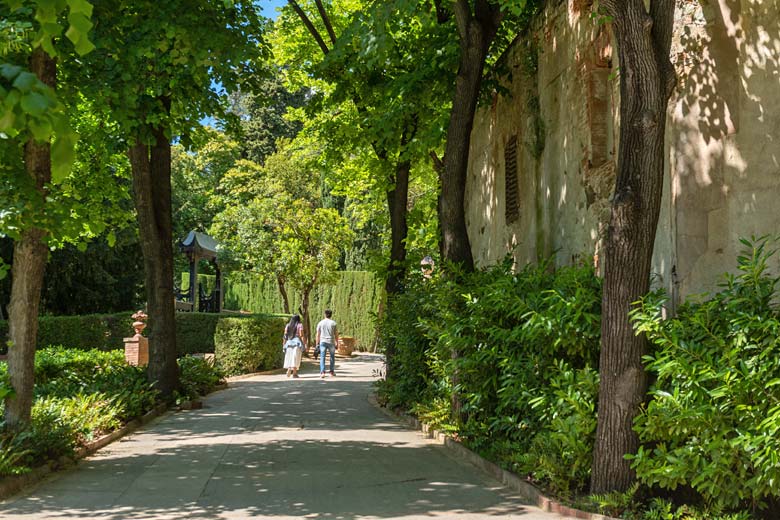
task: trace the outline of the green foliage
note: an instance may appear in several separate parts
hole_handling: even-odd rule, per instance
[[[180,377],[181,382],[179,392],[180,396],[185,399],[194,399],[200,396],[205,395],[213,391],[215,387],[224,381],[224,376],[220,368],[202,358],[187,356],[179,359]]]
[[[17,475],[29,472],[30,468],[24,465],[24,461],[31,453],[29,449],[22,449],[16,435],[7,435],[5,436],[0,436],[0,477],[11,475]]]
[[[515,468],[519,473],[531,475],[534,479],[545,483],[545,487],[558,496],[568,497],[586,491],[589,482],[597,422],[595,408],[598,398],[599,373],[589,366],[579,369],[572,369],[566,361],[559,360],[553,368],[553,375],[547,387],[540,389],[541,395],[530,401],[531,406],[540,416],[540,427],[534,435],[528,452],[517,454]]]
[[[176,337],[177,351],[179,356],[183,356],[196,353],[210,353],[214,352],[214,341],[216,328],[219,321],[225,317],[213,313],[176,313]]]
[[[374,343],[376,333],[374,321],[382,296],[382,289],[374,274],[370,272],[342,272],[336,272],[335,282],[328,285],[318,285],[312,290],[310,304],[311,313],[315,321],[319,320],[325,309],[332,309],[341,334],[356,337],[358,348],[368,350]],[[227,277],[225,285],[225,307],[230,309],[247,310],[256,313],[282,314],[284,310],[277,283],[272,280],[265,279],[254,273],[233,273]],[[300,306],[300,293],[290,294],[290,307],[293,312]]]
[[[650,503],[646,511],[636,518],[643,520],[752,520],[753,516],[749,512],[728,513],[724,513],[716,509],[707,508],[703,509],[687,505],[677,506],[666,500],[655,498]]]
[[[76,316],[39,316],[38,348],[44,348],[53,345],[64,345],[71,348],[98,349],[106,349],[119,348],[123,346],[122,338],[132,335],[130,311],[123,313],[104,315],[99,314]]]
[[[121,313],[74,316],[39,316],[38,350],[54,345],[64,345],[69,348],[87,350],[91,349],[108,350],[120,349],[124,347],[123,338],[133,335],[131,311]],[[214,353],[214,335],[218,321],[225,318],[221,315],[210,313],[175,313],[176,324],[177,350],[180,356],[197,353]],[[5,338],[8,331],[7,322],[0,320],[0,337]]]
[[[144,369],[126,364],[122,351],[116,350],[105,352],[62,347],[49,347],[36,352],[35,376],[36,380],[35,395],[40,398],[51,397],[66,399],[79,394],[87,396],[94,394],[102,394],[101,402],[106,416],[114,416],[123,422],[143,414],[152,409],[158,399],[158,392],[152,388],[146,377]]]
[[[634,424],[643,445],[631,463],[641,482],[667,489],[690,487],[702,496],[706,504],[725,511],[756,507],[760,509],[770,500],[776,500],[780,493],[780,336],[780,318],[776,304],[778,278],[767,269],[772,253],[768,239],[743,240],[746,250],[738,259],[738,275],[728,275],[720,292],[705,300],[691,300],[682,305],[675,318],[663,320],[660,313],[666,297],[661,293],[650,294],[632,314],[636,330],[646,334],[656,350],[645,359],[649,370],[657,379],[650,392],[652,398]]]
[[[283,362],[283,352],[281,348],[281,335],[287,321],[286,317],[270,316],[253,316],[246,318],[225,318],[219,321],[214,338],[217,363],[227,376],[233,375],[280,368]]]
[[[158,402],[159,393],[147,382],[144,369],[127,365],[121,351],[102,352],[97,350],[86,351],[61,347],[41,349],[36,353],[35,374],[35,398],[30,426],[26,429],[12,434],[0,432],[0,475],[19,474],[29,468],[66,455],[72,455],[77,448],[99,436],[117,428],[122,424],[151,410]],[[205,389],[211,380],[206,377],[207,370],[190,368],[184,371],[187,388]],[[5,375],[5,365],[0,365],[0,375]]]
[[[384,347],[394,351],[387,381],[379,389],[390,406],[400,405],[442,420],[442,413],[455,390],[463,401],[465,421],[450,418],[440,428],[454,431],[473,448],[504,465],[525,471],[562,494],[583,490],[588,481],[595,428],[595,404],[598,382],[595,370],[600,336],[601,285],[590,267],[565,267],[553,272],[547,264],[528,266],[515,274],[509,261],[483,271],[449,278],[411,281],[406,292],[390,302],[379,329]]]

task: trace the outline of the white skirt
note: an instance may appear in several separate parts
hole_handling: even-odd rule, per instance
[[[283,368],[288,369],[298,369],[300,365],[302,357],[302,349],[295,345],[295,340],[291,340],[285,350],[285,356]],[[300,342],[298,339],[298,343],[300,346]]]

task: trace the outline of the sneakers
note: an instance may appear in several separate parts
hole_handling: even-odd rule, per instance
[[[325,372],[321,372],[320,374],[320,378],[323,379],[325,378]]]
[[[330,371],[330,373],[329,373],[331,377],[335,377],[335,375],[336,375],[334,371]]]

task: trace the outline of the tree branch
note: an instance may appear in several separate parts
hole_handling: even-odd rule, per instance
[[[663,72],[663,79],[667,97],[670,96],[676,84],[676,75],[670,60],[671,43],[674,23],[675,4],[675,0],[653,0],[650,5],[650,15],[653,21],[652,34],[653,43],[657,54],[659,67]]]
[[[436,152],[432,150],[429,154],[433,162],[433,166],[435,171],[440,175],[444,170],[444,164],[443,160],[439,158]]]
[[[331,42],[334,46],[336,43],[336,36],[329,18],[326,12],[321,0],[314,0],[321,18],[325,26],[327,31]]]
[[[328,54],[329,50],[325,42],[318,31],[304,11],[301,8],[295,0],[288,0],[288,4],[292,7],[322,50],[323,54]]]

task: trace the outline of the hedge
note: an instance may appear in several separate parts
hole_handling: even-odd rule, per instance
[[[215,356],[220,367],[228,375],[233,375],[273,369],[282,368],[284,355],[282,349],[282,332],[287,321],[286,317],[265,315],[240,318],[223,318],[218,321],[214,337],[215,349]]]
[[[101,315],[61,316],[39,316],[39,329],[37,343],[37,349],[58,345],[85,350],[93,349],[110,350],[123,348],[123,338],[133,335],[131,311],[121,313]],[[177,348],[179,356],[196,353],[214,353],[214,337],[219,319],[226,319],[224,315],[209,313],[180,313],[175,314],[176,326]],[[6,338],[8,331],[7,321],[0,321],[0,338]]]
[[[369,350],[375,342],[375,327],[374,318],[383,295],[381,285],[373,273],[364,271],[345,271],[339,273],[334,284],[315,287],[310,297],[310,311],[312,329],[322,316],[325,309],[329,308],[334,311],[333,317],[339,325],[339,330],[342,335],[355,336],[359,349]],[[255,273],[232,273],[224,279],[225,290],[224,309],[246,310],[255,313],[280,314],[284,312],[282,300],[275,281],[265,280]],[[290,307],[293,312],[300,306],[300,295],[295,291],[290,291]],[[214,275],[198,275],[198,281],[206,287],[214,287]],[[182,287],[189,285],[189,273],[182,273]]]
[[[37,348],[41,349],[53,345],[62,345],[87,350],[92,349],[109,350],[123,348],[123,338],[133,334],[131,314],[135,311],[127,311],[122,313],[110,314],[97,314],[73,316],[41,316],[38,320]],[[0,321],[0,338],[7,338],[8,330],[8,321]]]

